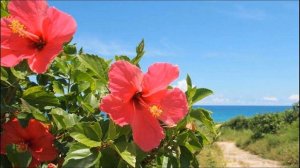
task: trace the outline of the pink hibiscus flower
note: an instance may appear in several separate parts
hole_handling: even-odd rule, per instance
[[[178,77],[179,73],[178,67],[167,63],[157,63],[150,66],[147,73],[143,74],[139,68],[125,61],[118,61],[111,65],[109,73],[109,89],[111,93],[102,99],[100,106],[101,111],[108,113],[111,119],[117,124],[121,126],[129,124],[131,125],[133,133],[133,138],[136,144],[144,151],[149,151],[158,146],[161,140],[165,137],[163,129],[160,125],[159,120],[170,126],[174,126],[178,122],[188,113],[188,107],[186,97],[184,93],[179,88],[167,89],[169,84]]]
[[[8,5],[8,10],[11,16],[7,17],[1,18],[1,66],[9,67],[13,67],[24,59],[27,59],[31,70],[37,73],[43,73],[47,70],[49,65],[58,54],[62,51],[64,43],[70,41],[77,28],[75,20],[69,15],[60,11],[53,7],[48,7],[47,2],[43,0],[11,0]]]

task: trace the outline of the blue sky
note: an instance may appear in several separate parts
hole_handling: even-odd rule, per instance
[[[217,1],[213,2],[201,1],[160,1],[156,2],[120,1],[107,2],[103,1],[49,1],[50,5],[70,14],[75,18],[78,24],[78,28],[73,41],[84,48],[85,52],[93,53],[108,59],[116,55],[125,54],[129,56],[135,56],[135,46],[144,38],[146,54],[141,63],[142,68],[145,72],[148,66],[155,62],[168,62],[179,65],[180,71],[180,77],[172,84],[184,89],[185,84],[183,80],[188,72],[196,86],[208,88],[214,91],[214,95],[203,100],[198,104],[215,105],[289,105],[299,100],[299,2],[295,1],[280,2],[272,1],[237,1]]]

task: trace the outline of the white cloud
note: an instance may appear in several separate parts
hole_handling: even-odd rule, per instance
[[[222,96],[218,96],[220,97],[216,97],[212,98],[212,102],[215,104],[226,104],[230,102],[230,99],[226,98]]]
[[[184,92],[187,90],[187,85],[186,80],[182,79],[184,80],[180,80],[176,83],[177,84],[172,87],[176,87],[180,89]]]
[[[275,102],[279,101],[278,100],[278,98],[273,96],[265,96],[267,97],[263,97],[263,100]]]
[[[290,96],[289,95],[288,99],[294,102],[300,101],[299,100],[299,94],[294,94]]]

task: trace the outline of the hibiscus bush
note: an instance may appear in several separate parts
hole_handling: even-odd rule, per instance
[[[171,87],[171,83],[179,77],[179,67],[169,63],[156,63],[150,66],[147,72],[142,72],[139,64],[145,52],[143,39],[136,48],[136,56],[132,58],[124,55],[117,55],[112,59],[107,60],[97,55],[89,54],[70,41],[76,30],[77,25],[75,20],[69,15],[53,7],[49,7],[46,1],[1,1],[1,167],[167,167],[199,167],[197,157],[204,145],[210,143],[203,131],[203,127],[210,132],[215,133],[211,112],[202,108],[193,108],[194,104],[212,93],[210,89],[195,87],[187,74],[187,92]]]

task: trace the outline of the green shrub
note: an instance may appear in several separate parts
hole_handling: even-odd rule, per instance
[[[234,118],[225,123],[224,126],[229,127],[229,128],[238,130],[243,129],[248,129],[249,123],[248,125],[249,120],[248,122],[249,119],[248,119],[243,116],[238,116]]]
[[[290,124],[294,121],[296,121],[299,117],[299,109],[297,110],[296,106],[295,108],[288,110],[285,111],[283,115],[284,121],[285,122]]]
[[[267,114],[263,114],[257,115],[252,118],[251,119],[249,123],[249,127],[254,133],[253,139],[254,138],[256,139],[261,137],[265,135],[263,134],[273,134],[277,132],[279,130],[282,123],[282,120],[279,114],[277,113],[271,113]]]

